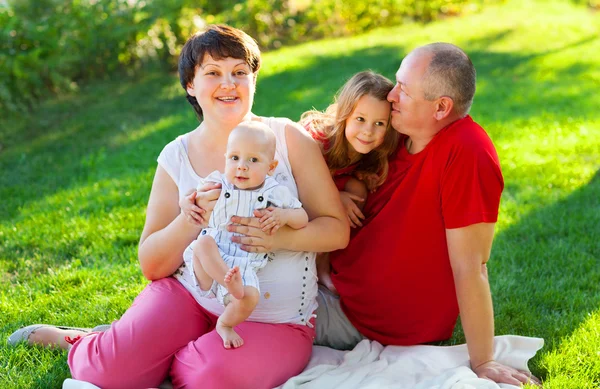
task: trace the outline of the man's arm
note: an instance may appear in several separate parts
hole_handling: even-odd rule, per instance
[[[472,369],[480,378],[487,378],[498,383],[504,383],[516,385],[527,382],[536,383],[540,382],[536,378],[522,373],[510,367],[501,364],[493,360],[494,315],[486,265],[490,255],[494,233],[495,223],[480,223],[465,227],[446,230],[448,250],[454,278],[461,320],[466,339]]]

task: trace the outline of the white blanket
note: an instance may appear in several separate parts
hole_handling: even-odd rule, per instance
[[[467,349],[465,344],[454,346],[390,346],[384,347],[378,342],[363,340],[352,351],[344,352],[314,345],[311,360],[303,373],[287,381],[280,389],[320,389],[324,388],[363,389],[477,389],[519,389],[515,386],[503,384],[498,385],[491,381],[478,378],[470,368]],[[543,345],[543,339],[514,336],[498,336],[494,338],[495,346],[494,359],[519,370],[529,371],[527,363]]]
[[[503,384],[498,385],[488,380],[478,378],[469,367],[468,354],[466,345],[448,346],[383,346],[377,342],[365,340],[357,345],[354,350],[345,352],[314,345],[311,360],[303,373],[287,381],[280,389],[327,389],[331,388],[352,389],[477,389],[519,389],[515,386]],[[543,345],[543,339],[517,336],[498,336],[494,338],[495,344],[494,358],[500,362],[520,370],[529,371],[527,363]],[[86,382],[68,379],[63,384],[63,389],[101,389],[96,386]],[[171,386],[167,383],[160,388],[168,388]]]

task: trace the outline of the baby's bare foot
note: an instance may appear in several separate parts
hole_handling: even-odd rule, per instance
[[[224,278],[224,282],[225,286],[230,294],[235,298],[239,300],[244,297],[244,288],[241,276],[238,265],[228,270]]]
[[[216,331],[220,336],[223,340],[223,344],[225,349],[236,348],[241,347],[244,343],[243,339],[234,331],[232,327],[224,325],[218,320],[216,327]]]

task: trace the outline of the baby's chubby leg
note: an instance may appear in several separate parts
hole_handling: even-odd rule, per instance
[[[231,295],[237,299],[242,299],[244,296],[244,289],[241,275],[237,266],[230,269],[221,256],[215,240],[211,236],[205,235],[200,235],[193,246],[194,273],[202,290],[208,290],[212,285],[213,279],[226,288]]]
[[[245,286],[243,288],[244,296],[240,299],[232,298],[229,304],[225,307],[225,311],[219,318],[216,325],[216,332],[222,337],[225,349],[236,348],[243,345],[243,340],[233,328],[237,325],[243,322],[251,315],[259,300],[259,292],[255,287],[249,286]]]
[[[200,235],[194,243],[192,247],[193,253],[193,266],[195,276],[202,290],[208,290],[212,285],[214,279],[218,282],[223,283],[225,273],[229,270],[227,266],[224,262],[220,254],[215,240],[210,236],[204,235]]]

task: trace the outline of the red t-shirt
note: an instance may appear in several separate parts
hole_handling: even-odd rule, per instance
[[[458,306],[447,246],[445,230],[483,222],[496,222],[501,194],[504,185],[497,154],[491,141],[483,129],[468,116],[453,123],[439,132],[423,151],[413,155],[408,153],[403,142],[394,156],[390,158],[389,174],[385,183],[373,194],[369,194],[364,211],[367,217],[362,228],[353,231],[350,243],[346,249],[331,253],[332,279],[341,297],[342,308],[352,323],[363,335],[387,345],[412,345],[450,338],[458,315]]]

